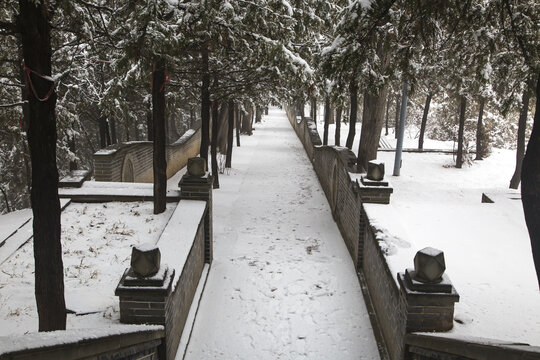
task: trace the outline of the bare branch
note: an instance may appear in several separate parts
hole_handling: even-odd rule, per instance
[[[21,101],[23,102],[19,102],[10,104],[0,104],[0,108],[9,108],[13,107],[22,106],[29,103],[27,102],[29,101]]]

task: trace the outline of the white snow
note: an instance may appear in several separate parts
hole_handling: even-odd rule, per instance
[[[81,188],[59,188],[59,195],[64,197],[87,196],[111,196],[113,195],[117,197],[143,197],[148,198],[153,196],[153,183],[138,183],[116,182],[85,181]],[[176,186],[175,188],[167,190],[167,197],[172,196],[179,197],[178,187]]]
[[[241,147],[234,147],[231,175],[220,175],[220,189],[214,192],[214,258],[187,352],[187,359],[217,358],[222,359],[378,359],[379,355],[353,264],[339,231],[333,219],[326,199],[304,150],[282,110],[270,109],[270,115],[263,118],[263,124],[257,127],[252,137],[243,137]]]
[[[455,159],[452,155],[436,153],[403,153],[403,163],[400,177],[391,176],[394,163],[395,152],[378,152],[378,161],[386,162],[386,178],[394,189],[390,205],[366,204],[366,211],[382,240],[380,244],[385,253],[391,272],[395,274],[413,266],[413,258],[417,251],[430,246],[444,251],[447,273],[461,297],[455,308],[455,323],[451,334],[458,336],[478,336],[506,341],[523,342],[538,346],[540,342],[540,294],[532,258],[529,238],[518,191],[507,189],[515,166],[515,151],[494,149],[492,155],[486,159],[460,169],[454,167]],[[425,139],[425,148],[452,149],[454,145],[453,141],[443,142]],[[404,148],[417,148],[417,143],[413,132],[406,131]],[[482,193],[494,194],[495,204],[481,203]],[[357,152],[361,125],[357,124],[355,141],[352,151]],[[345,143],[348,125],[342,123],[341,144]],[[329,136],[330,145],[334,143],[335,126],[331,124]],[[396,142],[392,134],[384,139],[394,148]]]
[[[57,345],[81,342],[81,341],[95,339],[108,336],[121,335],[146,331],[164,330],[164,327],[160,325],[114,325],[112,326],[104,327],[97,329],[93,328],[89,329],[77,329],[65,331],[59,331],[25,334],[22,336],[6,336],[0,337],[0,355],[7,354],[12,352],[41,347],[48,347]]]
[[[132,202],[130,203],[72,203],[62,212],[62,241],[66,305],[68,309],[77,314],[68,314],[68,329],[109,326],[119,322],[118,298],[114,296],[114,291],[122,274],[129,265],[132,246],[145,242],[156,243],[173,211],[176,204],[169,203],[165,212],[158,215],[153,215],[153,206],[151,202]],[[0,266],[0,336],[4,336],[37,331],[38,325],[34,291],[34,273],[33,242],[29,241]]]
[[[10,236],[32,218],[32,210],[30,208],[16,211],[0,216],[0,242],[1,242]]]
[[[198,227],[202,220],[206,206],[206,201],[190,200],[181,200],[171,217],[169,222],[163,231],[157,244],[161,252],[161,260],[162,264],[166,264],[175,269],[175,274],[172,291],[175,290],[178,280],[181,274],[186,260],[192,247],[193,243]]]

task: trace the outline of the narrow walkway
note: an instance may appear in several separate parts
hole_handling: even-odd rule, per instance
[[[308,158],[282,110],[272,108],[251,137],[242,137],[241,147],[233,149],[233,168],[230,175],[220,175],[221,189],[214,192],[214,259],[186,355],[187,359],[374,359],[379,358],[369,319],[352,261],[330,212],[329,206]]]

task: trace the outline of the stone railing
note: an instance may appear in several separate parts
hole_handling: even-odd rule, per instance
[[[407,334],[405,339],[407,360],[422,360],[437,359],[442,360],[461,359],[466,360],[470,359],[509,360],[540,360],[540,347],[533,347],[526,344],[514,343],[499,341],[495,340],[470,337],[463,338],[455,337],[443,337],[435,335],[423,334]]]
[[[460,299],[447,277],[443,277],[444,291],[412,281],[417,288],[411,290],[406,273],[393,273],[388,264],[380,244],[384,243],[383,232],[370,215],[371,207],[389,203],[392,189],[384,180],[373,186],[371,181],[355,171],[355,156],[349,149],[332,146],[319,146],[320,139],[312,134],[311,118],[296,117],[293,107],[285,107],[291,124],[304,146],[328,200],[332,213],[347,246],[358,272],[367,306],[373,314],[371,317],[376,338],[385,350],[385,356],[393,360],[410,359],[490,359],[493,357],[475,357],[465,352],[456,352],[451,356],[444,355],[443,347],[430,346],[428,339],[419,344],[420,335],[411,335],[416,332],[442,332],[436,337],[438,342],[445,344],[444,332],[452,328],[453,322],[454,303]],[[522,351],[522,358],[529,358],[530,353],[538,354],[538,348],[523,347],[512,351]],[[468,346],[468,342],[457,339],[447,340],[462,347]],[[499,348],[505,354],[499,342],[492,341],[491,348]],[[426,356],[431,351],[435,356]],[[507,359],[503,356],[494,359]]]
[[[94,169],[94,176],[96,181],[121,182],[153,182],[153,143],[149,141],[137,141],[113,145],[98,151],[93,155]],[[200,152],[201,132],[200,127],[196,130],[190,129],[180,138],[174,143],[166,146],[167,170],[167,177],[170,177],[186,166],[188,158],[196,156]]]
[[[206,264],[210,265],[212,261],[212,177],[207,173],[202,176],[194,176],[190,174],[190,168],[188,164],[188,173],[181,179],[181,200],[155,246],[147,246],[146,255],[144,248],[134,261],[134,255],[132,255],[131,269],[126,269],[116,290],[116,294],[120,299],[120,320],[124,323],[165,325],[164,359],[171,359],[175,358],[191,307],[198,287],[205,282],[203,275]],[[141,275],[137,263],[141,257],[149,257],[141,262],[144,269],[150,264],[154,264],[156,272],[148,276]],[[153,259],[158,248],[161,255]]]
[[[66,360],[85,359],[101,359],[105,360],[122,359],[144,360],[163,359],[165,332],[162,326],[126,325],[108,328],[88,329],[78,329],[62,331],[33,333],[18,336],[0,337],[0,359],[20,360],[31,359],[62,359]]]

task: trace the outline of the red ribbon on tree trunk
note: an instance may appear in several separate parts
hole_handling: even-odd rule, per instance
[[[47,101],[53,93],[55,86],[55,81],[50,76],[46,76],[37,72],[37,71],[33,70],[27,66],[23,60],[22,64],[24,68],[25,72],[25,84],[27,92],[32,92],[34,96],[38,101],[43,102]],[[31,78],[31,74],[33,74],[44,80],[48,81],[52,83],[50,88],[45,97],[41,98],[38,95],[34,85]]]

